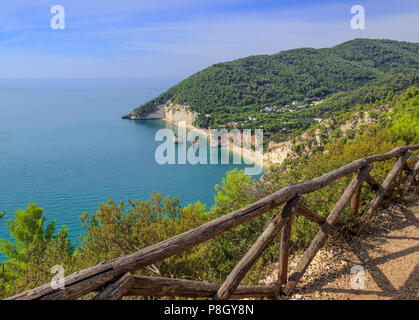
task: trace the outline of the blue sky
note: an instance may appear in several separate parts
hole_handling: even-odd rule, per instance
[[[181,79],[212,64],[256,54],[271,54],[282,50],[300,47],[327,47],[355,38],[381,38],[419,42],[419,1],[391,1],[385,0],[363,1],[277,1],[259,0],[155,0],[151,1],[135,0],[0,0],[0,78],[172,78]],[[350,26],[351,7],[357,4],[364,5],[366,14],[366,30],[352,30]],[[58,4],[64,7],[66,16],[66,29],[54,30],[50,28],[51,7]]]

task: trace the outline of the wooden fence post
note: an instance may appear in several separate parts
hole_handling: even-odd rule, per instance
[[[286,284],[287,280],[288,270],[288,264],[290,244],[291,233],[292,221],[292,217],[288,218],[283,227],[281,233],[281,237],[279,257],[279,261],[278,280],[280,285]]]
[[[365,180],[370,186],[373,191],[377,193],[382,189],[381,185],[370,175],[369,174]]]
[[[341,213],[345,208],[353,195],[362,183],[372,168],[371,163],[360,170],[359,172],[350,183],[336,205],[327,218],[326,221],[320,229],[308,248],[304,253],[296,268],[289,278],[284,290],[285,295],[290,295],[293,291],[309,265],[318,251],[326,240],[331,228],[337,221]]]
[[[401,169],[402,169],[408,158],[412,153],[410,150],[404,152],[402,156],[398,159],[395,165],[390,172],[382,184],[380,189],[377,195],[373,200],[366,211],[362,217],[365,220],[371,217],[374,212],[378,207],[382,200],[383,200],[384,196],[390,187],[392,182]]]
[[[362,188],[362,184],[355,192],[351,199],[351,213],[356,216],[358,216],[359,212],[359,209],[360,199]]]
[[[401,197],[402,193],[401,186],[403,170],[401,169],[396,177],[396,185],[395,189],[399,196]]]
[[[285,204],[280,213],[272,218],[263,232],[256,241],[251,248],[245,255],[228,276],[213,298],[216,300],[224,300],[229,298],[257,259],[264,250],[271,242],[279,232],[287,220],[297,209],[302,200],[302,195],[297,195]]]
[[[412,183],[419,171],[419,161],[417,161],[413,169],[407,179],[403,187],[401,199],[402,199],[402,202],[406,196],[411,184],[413,184]]]
[[[326,218],[320,215],[308,208],[302,205],[301,205],[298,207],[297,214],[301,215],[318,224],[321,225],[325,222]]]

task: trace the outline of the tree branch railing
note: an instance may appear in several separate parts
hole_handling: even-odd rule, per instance
[[[156,296],[229,299],[272,297],[282,293],[290,296],[316,254],[326,240],[330,231],[347,205],[351,202],[351,213],[358,214],[362,183],[366,181],[377,194],[361,218],[367,220],[372,216],[395,180],[402,200],[419,170],[419,162],[410,170],[406,162],[413,151],[419,150],[419,144],[416,145],[398,147],[387,153],[365,157],[311,180],[290,185],[251,204],[206,223],[196,228],[171,238],[129,254],[68,275],[64,280],[65,285],[64,289],[55,289],[47,284],[11,297],[7,300],[31,300],[76,299],[92,292],[99,292],[94,299],[101,300],[118,300],[125,296]],[[138,270],[156,263],[211,239],[235,227],[274,209],[284,204],[282,210],[270,220],[265,229],[250,249],[232,271],[222,285],[190,280],[172,279],[160,277],[146,277],[133,274]],[[239,286],[241,281],[266,247],[272,242],[281,231],[281,240],[279,258],[278,282],[263,286]],[[303,216],[320,225],[320,230],[304,253],[293,272],[288,278],[288,260],[292,218],[295,214]],[[329,215],[325,218],[301,204],[304,195],[321,189],[354,172],[354,177]],[[381,185],[370,175],[373,162],[389,160],[398,156],[397,162]],[[404,186],[400,186],[403,169],[410,173]]]

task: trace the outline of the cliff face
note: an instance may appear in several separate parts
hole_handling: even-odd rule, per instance
[[[151,120],[160,119],[168,121],[175,123],[180,122],[185,122],[187,126],[192,126],[198,114],[197,112],[191,111],[189,106],[172,103],[170,100],[166,103],[157,106],[156,110],[152,112],[145,115],[140,115],[134,111],[127,115],[122,117],[123,119],[140,120]]]
[[[166,120],[174,123],[181,122],[185,122],[187,126],[193,126],[193,124],[195,120],[198,115],[198,113],[191,110],[189,106],[176,104],[172,103],[170,101],[164,105],[165,115],[164,120]]]
[[[145,115],[138,115],[135,111],[123,117],[123,119],[140,120],[150,120],[159,119],[168,121],[177,124],[180,122],[184,122],[186,126],[193,127],[194,122],[199,113],[191,110],[189,106],[176,104],[169,101],[165,104],[158,105],[155,111]],[[290,141],[273,145],[271,142],[268,151],[264,153],[263,158],[264,163],[269,164],[280,164],[286,159],[291,152],[290,145]],[[244,155],[253,159],[254,157],[254,151],[248,150],[244,150]],[[196,128],[198,130],[202,131],[202,135],[209,136],[206,131]]]
[[[292,145],[290,141],[288,141],[290,140],[278,143],[270,142],[269,145],[268,150],[264,152],[263,159],[264,157],[264,162],[271,164],[280,164],[287,158],[293,155],[293,153],[291,149]]]

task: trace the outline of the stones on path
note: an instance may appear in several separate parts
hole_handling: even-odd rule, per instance
[[[414,274],[416,265],[419,258],[419,252],[412,250],[418,245],[419,231],[416,224],[419,219],[419,196],[415,194],[409,196],[403,204],[395,204],[384,210],[378,211],[366,233],[356,235],[348,240],[342,240],[334,239],[328,242],[326,246],[319,250],[291,297],[281,297],[281,299],[301,300],[322,299],[419,299],[419,278]],[[352,289],[351,280],[354,276],[350,270],[355,266],[363,266],[365,274],[365,289]],[[273,263],[266,268],[267,273],[261,282],[266,284],[277,281],[278,263]],[[289,274],[295,268],[301,256],[290,255],[289,262]]]

